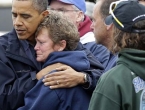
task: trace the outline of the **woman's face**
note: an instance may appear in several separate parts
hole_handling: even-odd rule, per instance
[[[34,48],[36,52],[36,56],[37,54],[36,59],[38,62],[45,62],[45,61],[51,52],[58,51],[58,45],[54,44],[52,40],[50,38],[49,34],[49,30],[45,28],[42,28],[39,32],[37,36],[36,37],[36,44]]]

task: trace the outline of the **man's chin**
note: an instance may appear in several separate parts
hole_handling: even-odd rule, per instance
[[[26,35],[18,35],[17,33],[18,39],[22,40],[26,40],[27,39]]]

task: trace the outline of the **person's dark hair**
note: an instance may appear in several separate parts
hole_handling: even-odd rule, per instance
[[[102,1],[102,3],[100,7],[100,13],[103,19],[105,19],[109,14],[109,8],[111,3],[115,1],[119,1],[117,0],[96,0],[98,1]]]
[[[63,50],[72,50],[76,49],[77,45],[79,41],[79,33],[77,27],[70,21],[65,17],[64,16],[62,13],[59,13],[55,11],[49,11],[49,14],[40,24],[36,32],[36,36],[38,35],[39,31],[43,28],[49,29],[48,30],[50,39],[52,40],[54,44],[58,44],[61,40],[65,40],[66,42],[66,48]]]
[[[124,32],[120,30],[114,26],[114,36],[113,34],[114,38],[114,44],[112,48],[112,51],[115,53],[120,51],[121,49],[126,48],[130,48],[134,49],[145,50],[145,33],[130,33]],[[143,21],[140,21],[134,24],[136,25],[132,26],[137,29],[145,29],[145,20],[141,20]]]
[[[32,1],[32,4],[34,8],[35,9],[40,13],[46,10],[47,10],[48,2],[48,0],[15,0],[18,1]]]

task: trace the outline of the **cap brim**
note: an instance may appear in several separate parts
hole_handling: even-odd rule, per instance
[[[68,0],[57,0],[63,3],[69,4],[73,4]]]
[[[61,2],[64,3],[69,4],[73,4],[69,1],[67,0],[56,0]],[[49,6],[52,0],[48,0],[48,1]]]
[[[106,17],[104,21],[106,25],[110,25],[112,22],[113,24],[112,15],[110,15]]]

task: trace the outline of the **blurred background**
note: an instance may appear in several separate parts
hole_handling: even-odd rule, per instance
[[[11,11],[11,6],[12,0],[0,0],[0,35],[1,35],[8,31],[12,30],[12,26],[13,28],[12,24]]]
[[[12,30],[13,26],[12,27],[11,9],[12,0],[0,0],[0,35],[1,35],[7,32]],[[87,9],[86,14],[91,17],[91,15],[93,7],[92,2],[94,5],[95,1],[96,0],[85,0],[87,1],[86,4]]]

